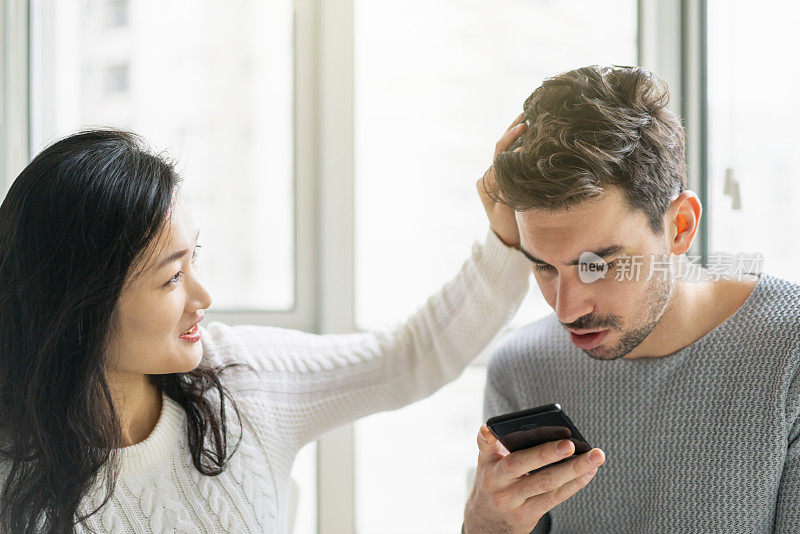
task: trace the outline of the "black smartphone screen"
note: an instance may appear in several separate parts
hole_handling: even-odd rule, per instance
[[[575,454],[581,454],[587,452],[592,448],[558,403],[553,403],[533,408],[493,417],[487,421],[487,426],[509,452],[528,448],[552,441],[564,439],[570,439],[575,445]],[[547,466],[567,461],[568,457]]]

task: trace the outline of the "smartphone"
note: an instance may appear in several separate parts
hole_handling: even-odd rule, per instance
[[[489,429],[506,448],[510,452],[528,448],[552,441],[564,439],[570,439],[576,447],[573,455],[589,452],[592,448],[557,402],[533,408],[492,417],[486,423]],[[570,456],[530,472],[534,473],[542,469],[568,460]]]

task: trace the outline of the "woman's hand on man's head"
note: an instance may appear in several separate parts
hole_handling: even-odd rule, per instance
[[[490,223],[490,227],[498,237],[508,246],[520,248],[520,238],[514,211],[511,207],[495,200],[499,194],[496,187],[494,166],[492,165],[477,182],[477,189]],[[509,127],[495,146],[494,157],[508,150],[517,139],[526,130],[526,123],[522,121],[524,114],[520,114]],[[520,146],[515,151],[521,150]]]

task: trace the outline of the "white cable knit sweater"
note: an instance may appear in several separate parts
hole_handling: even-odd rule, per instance
[[[336,335],[315,335],[293,330],[250,325],[230,326],[216,321],[202,328],[203,364],[248,363],[256,370],[236,366],[221,373],[220,378],[236,401],[242,417],[243,432],[240,446],[223,473],[215,477],[202,476],[193,466],[188,447],[184,410],[171,399],[164,396],[161,416],[151,435],[143,441],[120,450],[121,471],[112,500],[85,522],[96,531],[120,534],[152,532],[209,533],[283,533],[287,531],[287,500],[291,466],[300,447],[335,427],[376,412],[396,409],[427,396],[460,375],[465,366],[487,346],[514,315],[528,288],[530,264],[519,252],[504,245],[490,229],[483,245],[476,242],[458,274],[407,320],[393,328],[373,332]],[[230,448],[239,440],[239,423],[228,402],[226,412],[231,429]],[[104,492],[95,490],[82,504],[84,514],[100,503]],[[80,524],[76,531],[87,532]]]

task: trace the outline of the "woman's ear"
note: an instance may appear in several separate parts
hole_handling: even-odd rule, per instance
[[[673,200],[667,211],[665,230],[670,246],[670,253],[677,255],[684,254],[690,247],[699,228],[699,224],[702,213],[702,207],[698,197],[693,191],[685,190]]]

